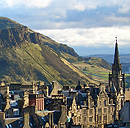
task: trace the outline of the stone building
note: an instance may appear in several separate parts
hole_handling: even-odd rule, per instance
[[[105,89],[105,84],[101,84],[100,83],[99,88],[95,87],[90,87],[86,88],[87,92],[83,94],[85,95],[86,93],[86,100],[85,98],[84,102],[78,102],[78,100],[79,98],[75,98],[77,99],[73,98],[72,103],[68,110],[68,117],[73,119],[73,125],[79,125],[85,128],[92,128],[94,127],[103,128],[107,126],[107,124],[110,124],[114,122],[115,112],[115,104],[113,104],[113,102],[109,97],[109,95]],[[93,92],[97,93],[94,96]],[[76,95],[79,96],[81,95]],[[81,96],[80,98],[81,99]]]
[[[105,85],[104,83],[99,84],[101,85],[94,86],[90,86],[83,88],[80,85],[80,81],[78,84],[76,88],[76,89],[78,93],[76,97],[76,101],[74,97],[73,98],[71,106],[69,106],[68,111],[68,117],[73,120],[73,124],[71,125],[79,125],[83,127],[84,128],[92,128],[96,127],[99,128],[103,128],[107,127],[108,124],[111,124],[118,120],[119,121],[120,120],[119,115],[119,113],[122,108],[124,104],[125,98],[125,74],[122,73],[122,67],[120,63],[119,56],[117,40],[116,39],[115,52],[114,59],[114,63],[112,66],[112,73],[109,73],[109,85]]]

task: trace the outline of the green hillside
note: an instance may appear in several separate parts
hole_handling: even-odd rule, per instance
[[[102,58],[92,57],[86,57],[84,58],[85,62],[86,63],[92,65],[97,65],[95,66],[101,67],[106,69],[111,70],[111,67],[109,63],[103,59]]]
[[[85,74],[92,80],[96,81],[100,83],[100,82],[107,83],[108,83],[108,75],[110,71],[111,73],[111,68],[109,63],[108,63],[104,60],[100,58],[94,57],[88,57],[83,59],[85,60],[81,62],[74,62],[73,65],[74,65],[81,71]]]
[[[49,83],[54,80],[58,81],[61,85],[68,84],[76,84],[80,80],[84,82],[84,83],[89,82],[89,78],[80,71],[73,66],[70,62],[74,62],[78,61],[81,57],[79,57],[77,53],[71,48],[66,45],[58,43],[46,36],[39,33],[37,33],[25,26],[21,25],[6,18],[4,19],[2,16],[1,21],[5,23],[5,27],[7,23],[7,29],[0,29],[0,79],[9,82],[19,81],[21,82],[28,81],[41,80],[47,82],[45,83]],[[92,82],[96,82],[91,80],[90,80]]]
[[[105,83],[106,82],[106,78],[100,79],[95,75],[99,75],[99,72],[103,75],[108,73],[110,68],[108,64],[103,60],[95,58],[85,58],[85,60],[83,63],[83,58],[78,55],[72,48],[67,46],[68,45],[58,43],[43,34],[37,33],[29,28],[7,18],[1,17],[0,18],[0,79],[4,81],[11,82],[17,82],[34,81],[39,80],[44,81],[47,83],[49,83],[55,80],[59,82],[62,85],[68,84],[69,85],[77,85],[78,81],[80,80],[82,84],[87,83],[93,83],[98,84],[105,79]],[[101,70],[103,71],[101,73],[100,70]]]

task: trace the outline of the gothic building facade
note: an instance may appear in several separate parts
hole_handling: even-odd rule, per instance
[[[117,40],[116,38],[115,52],[114,59],[114,63],[112,65],[112,71],[111,75],[109,72],[109,85],[110,89],[111,97],[112,98],[115,105],[116,105],[115,108],[116,110],[115,117],[118,121],[119,117],[119,112],[124,105],[125,95],[125,75],[126,74],[122,73],[122,64],[121,66],[119,56],[118,45]]]
[[[80,90],[77,90],[79,94],[75,97],[73,97],[77,100],[74,100],[75,104],[73,102],[70,108],[68,110],[68,116],[72,118],[73,120],[73,125],[77,125],[79,124],[84,128],[94,128],[92,127],[104,128],[108,126],[108,124],[112,124],[115,122],[120,120],[119,113],[124,104],[125,96],[125,74],[122,73],[122,66],[120,63],[118,47],[117,38],[116,40],[115,49],[114,62],[112,66],[112,73],[109,73],[109,85],[104,85],[106,84],[102,83],[98,86],[92,86],[85,87]],[[76,89],[80,87],[79,83],[78,85],[76,88]],[[76,103],[77,105],[77,109],[73,109],[76,108],[75,105]]]

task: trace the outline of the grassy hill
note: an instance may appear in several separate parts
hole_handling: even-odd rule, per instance
[[[95,66],[101,67],[106,69],[111,70],[111,67],[109,63],[103,59],[102,58],[92,57],[86,57],[84,58],[85,62],[86,63],[92,65],[97,65]]]
[[[99,82],[107,82],[107,77],[106,77],[110,70],[110,68],[108,64],[103,60],[95,58],[86,58],[84,59],[77,54],[72,48],[66,45],[55,42],[55,41],[48,37],[39,33],[37,33],[29,28],[7,18],[1,17],[0,18],[0,79],[4,81],[11,82],[15,82],[34,81],[39,80],[47,82],[45,83],[49,83],[54,80],[58,81],[61,85],[69,84],[70,85],[77,85],[78,81],[80,80],[82,84],[86,83],[90,83],[99,84]]]
[[[25,26],[18,24],[18,23],[6,18],[1,17],[3,18],[0,18],[0,27],[3,23],[5,27],[1,27],[0,28],[0,79],[4,81],[11,82],[19,81],[20,82],[28,81],[41,80],[47,82],[45,83],[49,83],[54,80],[58,81],[61,85],[67,84],[71,85],[74,84],[76,85],[80,79],[83,83],[85,83],[91,81],[91,82],[95,82],[87,77],[87,76],[71,64],[71,62],[77,62],[77,61],[82,58],[71,48],[66,45],[58,43],[46,36],[36,32],[32,30]]]
[[[85,74],[92,80],[97,81],[98,83],[102,82],[104,83],[108,83],[108,75],[110,71],[111,73],[111,68],[109,63],[108,63],[104,60],[100,58],[93,57],[89,57],[84,59],[86,60],[82,62],[76,62],[72,64],[75,66],[81,71]]]

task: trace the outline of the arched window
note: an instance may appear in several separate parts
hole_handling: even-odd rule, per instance
[[[123,99],[121,99],[121,108],[122,108],[124,104]]]
[[[106,106],[106,100],[104,100],[104,106]]]

